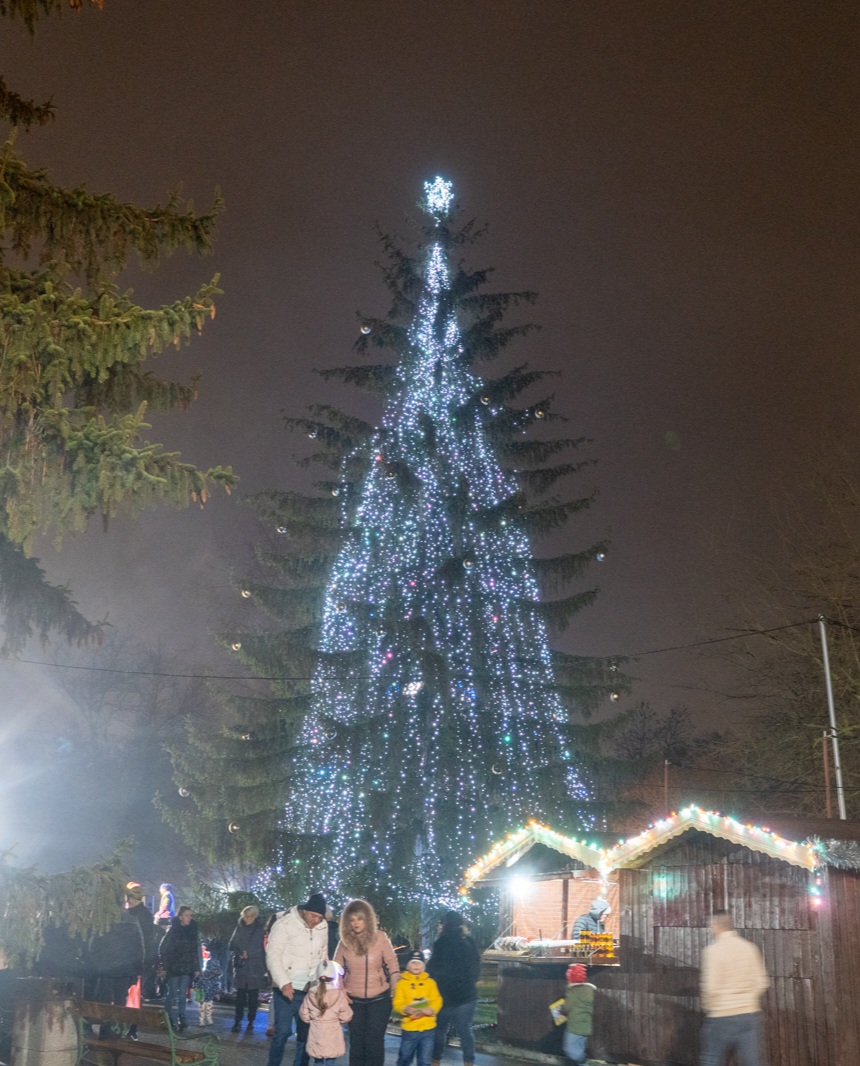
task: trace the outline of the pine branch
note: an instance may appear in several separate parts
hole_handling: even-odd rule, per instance
[[[19,869],[11,866],[9,851],[0,857],[0,913],[6,917],[0,925],[0,947],[7,966],[29,968],[39,958],[49,927],[61,927],[70,938],[83,939],[104,932],[121,917],[119,902],[128,879],[126,863],[131,841],[123,841],[111,857],[90,867],[78,867],[63,873],[50,875],[38,873],[34,867]]]
[[[478,360],[488,362],[497,358],[512,342],[539,330],[540,326],[533,323],[527,323],[503,329],[492,328],[495,321],[503,316],[504,312],[500,309],[497,315],[483,318],[464,331],[462,340],[463,354],[460,359],[461,365],[470,366]],[[544,376],[553,372],[540,372],[539,376]]]
[[[338,501],[331,497],[320,497],[310,496],[294,491],[281,492],[275,491],[265,491],[248,498],[248,501],[262,519],[278,523],[284,521],[289,525],[312,526],[321,530],[331,531],[340,529],[340,511]]]
[[[505,472],[514,476],[523,491],[536,497],[541,496],[552,488],[560,479],[579,473],[582,469],[595,466],[594,460],[584,460],[577,463],[566,463],[551,467],[542,467],[530,469],[509,470]]]
[[[73,272],[84,271],[91,284],[110,279],[124,267],[133,251],[144,265],[155,265],[163,254],[186,248],[202,254],[211,250],[216,217],[223,205],[218,192],[208,213],[198,216],[174,195],[164,203],[147,209],[119,201],[110,194],[92,195],[83,187],[68,189],[51,184],[45,170],[30,170],[7,141],[0,167],[4,193],[0,203],[0,232],[18,256],[26,259],[37,246],[44,263],[60,256]]]
[[[159,407],[188,406],[195,396],[195,386],[178,386],[141,373],[137,367],[151,353],[156,355],[170,346],[177,348],[202,331],[204,323],[214,316],[218,277],[194,294],[153,311],[133,304],[127,294],[121,295],[109,290],[91,298],[44,280],[40,291],[28,291],[28,276],[0,270],[0,346],[5,354],[0,370],[3,387],[0,408],[9,422],[23,411],[67,403],[67,393],[78,391],[77,401],[86,405],[129,410],[143,400],[156,399]]]
[[[12,125],[28,131],[35,126],[44,126],[54,119],[54,108],[50,101],[38,105],[33,100],[26,100],[9,89],[4,79],[0,75],[0,120],[8,121]]]
[[[22,428],[22,439],[16,448],[16,465],[0,466],[0,498],[2,502],[1,532],[26,550],[38,534],[53,530],[56,543],[61,543],[64,534],[83,532],[92,516],[99,513],[106,521],[123,510],[134,514],[155,503],[164,501],[187,506],[191,501],[204,505],[216,484],[229,492],[236,480],[230,468],[215,467],[205,472],[180,461],[176,453],[161,452],[159,444],[137,443],[141,432],[149,427],[144,420],[144,406],[135,412],[106,419],[91,409],[45,408]],[[26,447],[27,437],[38,439],[38,450],[30,453]],[[13,438],[7,435],[7,447]]]
[[[10,542],[7,537],[0,535],[0,607],[5,635],[0,654],[9,655],[20,652],[29,639],[35,636],[44,644],[52,634],[59,634],[72,644],[102,643],[104,623],[90,623],[80,612],[67,587],[50,585],[37,560],[26,556],[20,548]]]
[[[377,364],[364,366],[348,366],[314,370],[324,381],[334,381],[366,390],[375,393],[386,393],[391,387],[396,379],[397,369],[396,364]]]
[[[523,601],[523,606],[530,609],[542,618],[550,630],[555,634],[562,633],[569,625],[574,616],[594,602],[598,593],[597,589],[586,590],[557,600]]]
[[[85,0],[0,0],[0,17],[22,20],[31,34],[35,32],[36,23],[41,17],[61,14],[65,8],[79,11],[83,9]],[[90,4],[102,9],[104,0],[89,0]]]
[[[583,551],[552,557],[534,557],[529,560],[522,560],[523,565],[529,564],[541,588],[551,594],[566,586],[570,582],[581,577],[593,561],[597,551],[606,550],[606,543],[602,542]]]
[[[533,439],[504,441],[497,444],[497,451],[503,462],[509,463],[516,467],[526,464],[537,464],[542,463],[565,451],[576,448],[587,442],[587,438],[544,440]]]
[[[336,553],[319,551],[312,554],[304,554],[296,552],[285,555],[259,548],[255,552],[257,560],[289,588],[323,588],[336,558]],[[242,587],[248,591],[253,599],[257,585],[253,582],[243,582]]]

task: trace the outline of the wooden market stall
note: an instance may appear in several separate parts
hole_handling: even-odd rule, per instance
[[[564,992],[564,972],[576,950],[568,942],[573,900],[599,894],[613,906],[606,930],[615,933],[614,957],[589,960],[589,980],[598,987],[592,1055],[610,1061],[696,1066],[701,1018],[698,991],[700,952],[709,939],[708,922],[713,910],[729,909],[739,932],[761,948],[772,985],[764,1000],[768,1062],[782,1066],[823,1066],[860,1062],[860,824],[823,820],[773,819],[767,829],[692,807],[688,807],[635,836],[613,844],[600,836],[578,841],[533,823],[497,845],[467,872],[465,886],[490,885],[500,890],[500,938],[489,955],[499,964],[499,1038],[507,1042],[556,1051],[559,1038],[546,1008]],[[542,922],[535,932],[534,915]]]

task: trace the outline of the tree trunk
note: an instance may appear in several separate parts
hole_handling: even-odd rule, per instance
[[[11,1066],[75,1066],[78,1053],[78,1037],[72,1000],[66,997],[56,997],[51,992],[50,983],[37,980],[23,980],[17,989],[12,1037]]]

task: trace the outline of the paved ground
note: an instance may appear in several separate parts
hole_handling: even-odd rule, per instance
[[[233,1020],[232,1006],[215,1004],[213,1030],[219,1037],[221,1044],[221,1066],[265,1066],[269,1043],[264,1031],[268,1023],[268,1014],[262,1011],[258,1013],[253,1031],[247,1031],[244,1024],[241,1033],[234,1034],[230,1031]],[[530,1066],[534,1064],[560,1064],[563,1060],[548,1056],[506,1049],[504,1054],[490,1054],[478,1051],[475,1060],[476,1066],[516,1066],[521,1063]],[[399,1044],[399,1036],[389,1034],[386,1038],[385,1066],[396,1066]],[[462,1056],[458,1048],[448,1047],[445,1053],[442,1066],[462,1066]],[[294,1037],[287,1044],[282,1066],[292,1066],[294,1054]],[[201,1031],[193,1023],[196,1018],[196,1008],[191,1006],[188,1013],[190,1025],[189,1032]],[[348,1058],[344,1057],[338,1064],[345,1066]],[[599,1066],[595,1059],[594,1066]]]

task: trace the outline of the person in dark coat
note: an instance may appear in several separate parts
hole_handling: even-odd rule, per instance
[[[477,982],[480,972],[480,954],[474,940],[468,933],[462,916],[457,911],[449,911],[443,917],[439,936],[433,946],[427,970],[436,983],[443,998],[443,1006],[438,1015],[432,1054],[432,1064],[440,1065],[449,1029],[454,1028],[460,1037],[464,1066],[470,1066],[474,1063],[475,1047],[473,1021],[477,1000]]]
[[[244,1013],[247,1007],[247,1029],[252,1030],[258,1007],[259,989],[265,986],[267,979],[265,952],[265,928],[256,906],[247,906],[242,910],[239,921],[229,943],[234,989],[236,993],[235,1015],[232,1032],[239,1032]]]
[[[339,920],[334,914],[331,908],[327,908],[325,917],[328,927],[328,959],[333,959],[339,942]]]
[[[146,952],[144,934],[141,926],[125,911],[118,911],[118,920],[102,934],[95,935],[87,942],[86,963],[88,972],[84,993],[91,999],[114,1005],[125,1006],[129,988],[136,983],[143,972]]]
[[[589,911],[581,915],[575,920],[572,932],[572,939],[578,940],[583,932],[594,933],[605,933],[605,922],[610,912],[610,906],[607,900],[598,897],[592,903]]]
[[[400,966],[401,975],[405,972],[408,963],[412,955],[413,951],[412,946],[408,938],[402,933],[396,933],[390,938]]]
[[[193,921],[191,906],[181,906],[177,916],[171,920],[171,924],[159,947],[158,966],[160,976],[166,978],[167,992],[165,1005],[173,1027],[180,1032],[187,1028],[185,1012],[189,987],[202,970],[202,957],[197,923]]]
[[[158,950],[158,938],[153,914],[145,904],[142,886],[138,882],[130,881],[126,887],[126,903],[125,920],[137,923],[140,927],[144,948],[143,971],[129,988],[125,1006],[140,1007],[146,990],[150,990],[151,981],[154,976]],[[137,1025],[129,1027],[128,1036],[133,1040],[137,1040]]]

